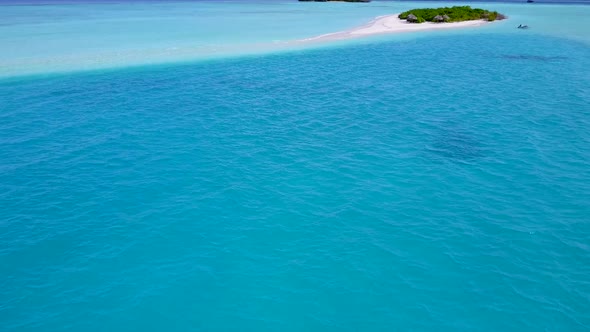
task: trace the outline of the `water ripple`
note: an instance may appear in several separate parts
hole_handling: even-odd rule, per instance
[[[0,320],[5,331],[187,330],[363,330],[457,330],[582,331],[590,328],[588,218],[590,211],[589,49],[579,44],[536,36],[460,35],[391,43],[381,43],[238,60],[0,82]],[[568,57],[547,61],[508,61],[501,54],[534,54],[543,57]],[[495,56],[481,53],[481,49],[493,50]]]

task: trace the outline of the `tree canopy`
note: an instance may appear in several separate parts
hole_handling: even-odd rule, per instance
[[[413,14],[416,18],[415,23],[421,23],[426,21],[433,22],[439,21],[436,16],[445,17],[444,22],[456,22],[472,20],[478,20],[483,19],[489,21],[506,18],[502,15],[495,11],[490,11],[477,8],[472,8],[469,6],[455,6],[453,7],[427,8],[413,9],[399,14],[399,19],[407,19],[408,15]]]

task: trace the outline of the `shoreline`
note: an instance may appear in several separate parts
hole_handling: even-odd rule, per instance
[[[419,31],[425,31],[475,27],[485,25],[491,23],[483,20],[476,20],[448,23],[434,23],[430,22],[418,23],[409,23],[404,20],[398,18],[399,13],[381,16],[374,19],[367,24],[343,31],[325,34],[313,37],[298,40],[294,43],[308,43],[325,42],[342,40],[359,38],[376,35],[401,33]]]
[[[115,60],[109,63],[96,61],[93,59],[82,56],[76,61],[76,57],[68,57],[45,59],[36,63],[14,63],[5,68],[19,67],[28,69],[24,70],[3,71],[0,63],[0,81],[7,79],[22,77],[32,77],[40,75],[57,75],[66,73],[108,70],[120,68],[128,68],[163,65],[175,63],[189,63],[197,61],[205,61],[278,52],[288,52],[303,47],[315,47],[321,44],[344,40],[351,40],[378,35],[402,33],[417,31],[440,30],[458,28],[475,27],[491,23],[481,20],[450,23],[434,23],[428,22],[417,24],[407,22],[398,18],[398,14],[377,16],[366,24],[345,30],[302,39],[296,39],[247,45],[240,48],[241,52],[234,52],[234,49],[221,46],[204,50],[194,51],[188,50],[182,53],[176,48],[145,50],[134,52],[125,56],[126,61],[120,61],[120,54],[118,58],[109,53],[101,54],[100,58]],[[71,67],[65,65],[71,62],[77,62],[77,66]],[[51,66],[40,68],[42,64]],[[151,53],[147,58],[145,53]]]

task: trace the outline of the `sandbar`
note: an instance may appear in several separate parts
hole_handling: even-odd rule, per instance
[[[409,23],[404,20],[398,18],[399,13],[390,15],[380,16],[365,25],[343,31],[331,33],[300,40],[296,42],[303,43],[322,42],[358,38],[374,35],[396,33],[445,29],[463,28],[470,27],[475,27],[490,23],[483,20],[474,20],[449,23],[435,23],[429,22],[419,23]]]

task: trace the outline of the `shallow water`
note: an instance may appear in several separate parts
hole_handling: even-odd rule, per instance
[[[539,32],[515,33],[507,23],[489,29],[384,37],[332,47],[230,59],[36,77],[15,77],[0,81],[0,323],[4,331],[359,331],[425,330],[448,331],[587,331],[590,327],[590,223],[590,46],[577,37],[559,38]]]
[[[296,49],[303,46],[289,42],[348,29],[366,24],[377,16],[393,14],[415,7],[440,6],[441,2],[374,2],[367,4],[335,3],[300,3],[296,1],[172,2],[82,2],[70,5],[52,1],[44,5],[0,5],[0,77],[15,76],[175,62],[201,60],[240,55],[265,53]],[[482,28],[470,28],[452,33],[504,33],[523,34],[521,30],[513,29],[519,24],[528,24],[532,28],[524,33],[568,38],[590,44],[590,20],[585,20],[590,12],[590,6],[578,5],[530,5],[503,3],[477,3],[476,6],[497,10],[509,16],[510,20],[493,24]],[[402,35],[380,36],[376,39],[399,40],[409,37]],[[322,47],[331,45],[317,44],[303,47]],[[420,31],[419,37],[429,34]],[[462,4],[453,2],[446,5]]]

